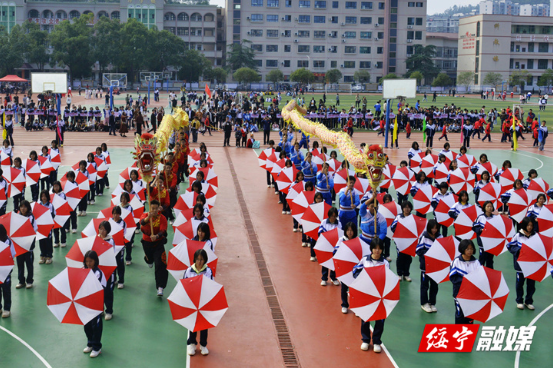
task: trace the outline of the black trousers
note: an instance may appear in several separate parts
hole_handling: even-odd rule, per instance
[[[473,324],[475,320],[468,318],[465,317],[461,307],[457,301],[458,300],[454,300],[455,304],[456,313],[455,314],[455,324]]]
[[[521,272],[516,272],[516,301],[518,304],[522,304],[524,299],[524,304],[533,304],[533,296],[536,290],[535,285],[536,281],[534,280],[525,278]],[[527,285],[527,289],[526,298],[524,298],[524,285],[525,281]]]
[[[349,288],[346,284],[342,283],[341,284],[341,302],[342,300],[341,306],[347,308],[349,308],[348,295]]]
[[[154,263],[155,267],[155,274],[156,288],[165,288],[167,285],[168,276],[167,265],[167,258],[164,246],[165,245],[160,242],[153,243],[142,240],[143,249],[145,254],[145,259],[146,263],[150,264]]]
[[[99,315],[84,325],[84,330],[87,337],[87,346],[92,347],[94,351],[98,351],[102,348],[101,339],[103,328],[103,322],[100,314]]]
[[[482,246],[481,245],[479,240],[478,242],[480,246],[480,250],[479,261],[481,265],[489,268],[493,269],[494,261],[494,255],[483,250]]]
[[[10,142],[10,145],[13,146],[14,146],[13,133],[13,125],[9,126],[6,126],[7,138]]]
[[[410,274],[410,266],[412,262],[412,257],[406,254],[398,252],[397,259],[396,263],[398,276],[409,276]]]
[[[132,250],[133,246],[134,234],[130,242],[125,243],[125,260],[128,261],[132,261]]]
[[[374,330],[372,336],[373,344],[378,345],[382,344],[381,337],[383,333],[385,319],[375,321]],[[362,342],[370,344],[371,340],[370,323],[368,322],[361,321],[361,328]]]
[[[208,346],[207,345],[208,329],[204,330],[200,330],[200,345],[204,347]],[[190,335],[187,341],[187,345],[193,344],[197,345],[197,332],[190,332]]]
[[[124,284],[125,276],[125,263],[124,258],[125,248],[124,248],[115,256],[116,260],[117,266],[116,270],[118,279],[118,283],[123,284]]]
[[[420,289],[421,293],[420,295],[421,305],[428,303],[431,305],[436,305],[436,299],[438,291],[438,284],[432,279],[423,271],[421,271],[421,284]]]
[[[109,314],[113,314],[114,291],[116,281],[115,270],[114,272],[107,281],[107,285],[104,289],[104,296],[105,312]]]
[[[30,251],[16,257],[17,264],[18,268],[18,280],[20,284],[32,284],[34,280],[34,264],[33,266],[34,258],[34,242]],[[27,278],[25,278],[24,272],[26,267],[27,269]]]
[[[50,235],[48,238],[40,239],[39,242],[40,252],[40,256],[43,257],[52,258],[53,256],[53,249],[52,238]]]
[[[83,197],[80,201],[78,205],[78,210],[86,212],[88,204],[87,205],[87,201],[88,193],[87,195]],[[75,227],[76,229],[76,226]]]
[[[4,304],[3,306],[3,310],[6,311],[10,311],[12,302],[11,295],[11,271],[4,282],[5,283],[0,284],[0,311],[2,308],[2,299]]]
[[[66,243],[66,239],[67,235],[66,236],[65,226],[62,228],[53,229],[54,237],[54,243],[56,244],[60,243],[60,233],[61,235],[61,243]],[[68,220],[66,224],[70,223],[69,222],[69,220]]]
[[[270,137],[270,132],[272,131],[268,130],[264,130],[263,133],[264,141],[264,145],[269,143]]]
[[[30,185],[32,200],[32,201],[36,202],[38,201],[39,191],[39,185],[38,183],[36,184]]]
[[[321,280],[326,281],[328,280],[329,273],[330,273],[330,277],[331,280],[334,281],[336,280],[335,270],[330,270],[330,272],[329,271],[329,269],[323,266],[322,269],[322,276]]]
[[[230,139],[231,133],[229,132],[225,132],[224,139],[224,146],[230,146]]]

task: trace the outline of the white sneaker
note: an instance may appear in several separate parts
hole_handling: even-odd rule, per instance
[[[191,344],[187,346],[187,354],[191,356],[195,355],[196,351],[196,346],[195,344]]]
[[[91,203],[91,201],[87,201],[87,204],[90,205]]]
[[[279,193],[280,192],[275,192],[275,195],[278,195]]]
[[[279,200],[277,203],[278,204],[282,204],[282,201]]]
[[[435,305],[430,305],[430,307],[433,313],[437,312],[438,311]]]
[[[398,278],[399,282],[403,281],[403,276],[398,276]]]
[[[66,247],[66,243],[61,243],[61,248],[65,248]]]
[[[82,215],[82,211],[80,211],[77,213],[77,217],[81,217]]]
[[[531,304],[525,304],[526,307],[530,310],[535,310],[535,307]]]
[[[379,344],[375,344],[373,347],[373,351],[376,353],[380,353],[382,350],[380,345]]]
[[[92,352],[93,348],[90,346],[88,346],[83,349],[83,353],[88,353]]]
[[[293,228],[293,232],[297,232],[298,230],[299,229]]]
[[[69,229],[65,229],[65,232],[68,233],[69,233]]]
[[[124,284],[123,283],[119,283],[117,287],[119,289],[124,289]]]
[[[50,257],[46,258],[45,264],[52,264],[52,258],[48,258]]]
[[[409,276],[405,276],[403,277],[405,281],[410,282],[412,282],[412,280]]]
[[[135,232],[135,234],[140,234],[140,230],[138,229],[136,229]]]
[[[368,351],[369,347],[369,343],[367,343],[363,342],[361,345],[361,350]]]
[[[336,280],[333,280],[332,283],[336,286],[340,286],[340,281]]]
[[[287,211],[286,214],[289,215],[291,214],[291,211]]]
[[[93,200],[89,202],[91,203],[89,204],[94,205],[95,204],[95,200]]]
[[[327,282],[323,280],[322,280],[320,284],[322,286],[326,286],[327,284]]]
[[[421,309],[424,311],[428,313],[432,313],[432,310],[429,304],[427,303],[423,305],[421,305]]]
[[[52,246],[55,248],[56,248],[60,247],[60,243],[56,243]]]
[[[105,320],[108,321],[112,319],[113,317],[113,315],[109,313],[106,313],[105,316]]]
[[[286,211],[282,211],[282,214],[286,214]]]
[[[522,310],[524,309],[524,305],[521,303],[517,303],[517,305],[516,305],[518,309]]]
[[[157,296],[159,296],[159,297],[163,296],[163,290],[165,290],[161,287],[159,287],[157,291]]]
[[[40,264],[44,264],[46,260],[45,257],[40,257],[40,259],[38,263]]]
[[[72,232],[70,233],[74,234],[78,231],[75,229],[74,229],[70,231]]]
[[[3,311],[2,314],[2,318],[9,318],[11,314],[11,312],[9,311]]]
[[[28,283],[26,286],[26,289],[30,289],[34,286],[33,285],[32,283]]]
[[[92,358],[96,358],[96,357],[101,354],[101,350],[97,351],[94,351],[94,350],[90,353],[90,357]]]
[[[271,185],[267,185],[268,188],[271,188]]]
[[[347,314],[348,312],[348,308],[344,307],[343,308],[342,306],[341,311],[343,314]]]
[[[309,244],[305,242],[302,242],[302,247],[307,247]]]
[[[317,261],[317,258],[315,257],[310,257],[310,261],[315,262]]]
[[[206,348],[208,347],[200,346],[200,351],[203,356],[204,354],[204,356],[209,354],[209,350]]]
[[[83,211],[81,216],[83,216],[83,217],[87,215],[86,211]]]
[[[132,264],[132,262],[130,261],[126,261],[126,266],[128,266]]]

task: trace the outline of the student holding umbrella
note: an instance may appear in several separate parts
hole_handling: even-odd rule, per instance
[[[480,265],[479,261],[473,256],[475,252],[475,247],[472,241],[464,238],[459,244],[458,249],[461,254],[452,261],[450,268],[449,278],[453,285],[453,295],[456,309],[455,318],[455,324],[473,324],[474,320],[465,317],[460,305],[456,298],[459,292],[464,275],[465,276],[469,273],[477,269]]]

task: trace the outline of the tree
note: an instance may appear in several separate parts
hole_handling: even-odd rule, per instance
[[[390,73],[382,77],[381,78],[379,83],[382,84],[383,84],[383,81],[387,79],[398,79],[398,76],[394,73]]]
[[[154,50],[149,46],[148,28],[141,22],[134,18],[132,18],[122,25],[120,36],[120,43],[119,52],[121,56],[119,59],[118,69],[128,73],[129,81],[135,81],[138,72],[145,67],[148,55],[150,54],[159,52],[159,50]]]
[[[253,69],[245,67],[241,67],[243,68],[239,68],[233,75],[233,78],[237,81],[246,85],[252,83],[252,82],[256,82],[261,80],[261,78],[257,71]]]
[[[199,51],[194,49],[190,49],[185,51],[182,57],[181,66],[178,73],[178,78],[190,83],[193,82],[198,82],[203,75],[210,71],[211,65],[210,61]]]
[[[214,68],[210,69],[208,74],[206,75],[212,80],[216,80],[218,84],[219,83],[225,83],[227,78],[227,72],[224,68],[220,67],[216,67],[218,68]]]
[[[490,85],[494,87],[494,88],[499,84],[502,82],[503,78],[501,74],[500,73],[490,72],[488,73],[487,73],[483,81],[483,84]]]
[[[548,69],[539,77],[538,82],[538,86],[546,86],[549,88],[553,82],[553,71],[552,69]]]
[[[102,16],[94,26],[93,47],[94,58],[99,64],[100,73],[104,73],[111,63],[113,66],[121,64],[120,58],[121,32],[122,24],[118,21],[112,20],[104,16]]]
[[[284,80],[284,75],[282,71],[278,69],[272,69],[266,76],[266,80],[274,83],[275,85],[281,81]]]
[[[297,82],[305,84],[312,82],[314,79],[313,73],[305,68],[301,68],[296,70],[290,75],[290,80],[294,82]]]
[[[356,81],[359,83],[369,83],[370,81],[370,74],[368,71],[364,70],[359,70],[355,72],[353,77],[355,81]]]
[[[149,70],[165,72],[168,66],[178,66],[184,61],[183,57],[185,49],[185,42],[179,37],[165,30],[159,31],[155,28],[148,30],[148,51],[146,55],[146,68]]]
[[[251,41],[245,39],[240,43],[234,43],[228,46],[229,50],[227,53],[227,65],[230,71],[236,71],[241,68],[244,67],[252,69],[257,70],[257,65],[255,61],[255,54],[251,46]]]
[[[422,73],[419,71],[414,71],[408,76],[412,79],[416,79],[417,81],[417,85],[420,86],[424,77]]]
[[[3,75],[8,74],[15,74],[15,68],[19,67],[23,64],[24,60],[23,56],[26,48],[25,41],[25,36],[22,30],[21,26],[17,25],[12,28],[12,31],[8,34],[4,27],[0,27],[0,55],[3,55],[0,59],[0,71]]]
[[[445,73],[440,73],[434,80],[432,83],[432,86],[435,87],[443,87],[452,85],[452,81],[450,77]]]
[[[28,62],[37,64],[39,70],[43,71],[45,64],[49,62],[50,58],[50,55],[47,51],[46,46],[48,42],[48,32],[40,30],[40,25],[34,22],[27,21],[23,23],[23,31],[25,34],[25,42],[26,46],[25,48],[24,57]]]
[[[342,73],[337,69],[330,69],[330,70],[326,72],[325,77],[326,81],[330,84],[335,84],[339,82],[339,81],[342,77]]]
[[[474,83],[474,79],[475,73],[469,71],[465,71],[458,74],[457,79],[457,84],[461,85],[465,87],[467,92],[468,92],[470,86]]]
[[[93,21],[94,14],[91,13],[87,14],[83,14],[78,18],[71,21],[65,20],[59,23],[50,34],[49,39],[53,48],[52,59],[57,64],[62,67],[66,66],[69,70],[70,79],[85,77],[91,75],[91,68],[95,61],[94,55],[92,51],[92,43],[91,41],[92,29],[89,24]]]
[[[422,46],[424,45],[414,45],[414,53],[406,60],[407,72],[409,75],[414,72],[418,71],[428,80],[434,78],[439,74],[440,70],[439,68],[435,66],[433,59],[436,54],[436,46],[432,45]]]
[[[515,71],[511,73],[509,83],[513,86],[517,85],[520,86],[521,91],[523,90],[524,86],[524,85],[527,81],[529,76],[529,72],[526,70],[515,70]]]

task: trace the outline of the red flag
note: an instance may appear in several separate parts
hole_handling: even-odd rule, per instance
[[[211,98],[211,92],[208,85],[206,83],[205,87],[205,91],[209,98]]]

